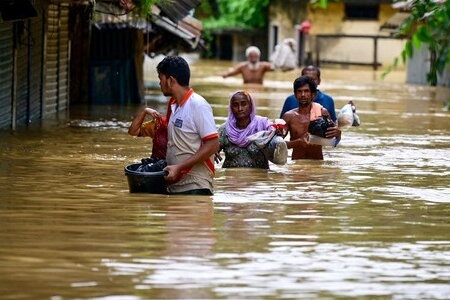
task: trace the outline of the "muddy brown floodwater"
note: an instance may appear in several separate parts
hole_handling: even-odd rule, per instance
[[[220,299],[448,299],[450,294],[450,113],[442,109],[449,90],[404,84],[402,72],[390,74],[384,82],[373,71],[323,68],[321,89],[334,97],[338,110],[350,99],[356,103],[362,126],[345,131],[339,147],[324,149],[324,161],[290,161],[284,166],[271,165],[270,170],[224,169],[217,165],[214,196],[167,196],[129,193],[123,167],[150,154],[150,141],[127,136],[127,127],[140,108],[106,106],[72,107],[69,118],[0,134],[0,293],[2,299]],[[218,126],[225,121],[229,93],[242,88],[240,76],[224,79],[218,75],[233,64],[229,62],[197,61],[192,63],[192,87],[211,103]],[[285,73],[277,72],[268,74],[263,87],[247,87],[255,97],[260,115],[276,118],[299,70]],[[164,110],[165,100],[156,89],[148,92],[147,104]]]

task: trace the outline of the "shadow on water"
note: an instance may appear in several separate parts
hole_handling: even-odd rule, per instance
[[[222,169],[218,164],[215,179],[215,195],[211,197],[147,195],[129,193],[122,167],[150,154],[151,141],[127,136],[128,126],[142,106],[119,107],[111,106],[72,107],[69,119],[55,126],[38,126],[0,135],[0,293],[6,299],[70,299],[249,298],[355,298],[446,299],[450,293],[448,256],[450,249],[448,226],[450,194],[450,115],[442,109],[447,90],[401,84],[404,75],[395,73],[386,81],[379,81],[372,71],[323,69],[321,89],[334,97],[338,109],[351,99],[356,103],[363,126],[344,132],[341,144],[335,149],[325,148],[325,161],[290,161],[284,166],[271,165],[269,171],[245,169]],[[229,93],[242,88],[240,77],[223,79],[217,75],[232,65],[226,62],[199,61],[192,64],[192,86],[212,104],[217,126],[225,121]],[[257,100],[258,114],[276,118],[299,70],[285,73],[277,72],[269,73],[262,87],[247,86]],[[147,104],[165,112],[166,103],[157,90],[151,90],[146,99]]]

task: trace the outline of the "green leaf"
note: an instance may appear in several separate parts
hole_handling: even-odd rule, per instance
[[[323,8],[327,8],[328,2],[327,0],[320,0],[320,6]]]
[[[395,57],[393,61],[393,67],[396,68],[398,64],[398,57]]]
[[[380,75],[381,79],[385,79],[385,77],[394,69],[392,68],[394,67],[390,66]]]
[[[406,50],[405,49],[401,52],[401,56],[403,64],[407,63],[406,62]]]
[[[431,42],[431,35],[427,27],[422,25],[418,27],[415,36],[418,36],[415,38],[417,38],[421,41],[425,43],[427,43]]]
[[[413,49],[412,42],[411,40],[408,40],[405,45],[405,53],[407,57],[412,57],[413,53]],[[404,59],[404,63],[406,60],[407,59]]]
[[[446,69],[447,63],[449,59],[450,55],[450,42],[448,42],[446,46],[439,52],[437,56],[436,67],[438,73],[442,75],[445,69]]]
[[[412,36],[412,41],[415,48],[420,48],[420,47],[422,44],[422,42],[417,33]]]
[[[437,76],[436,72],[429,72],[427,75],[427,81],[431,84],[429,85],[436,86],[437,84]]]
[[[319,7],[325,9],[327,8],[328,4],[328,0],[310,0],[311,4],[314,6]]]

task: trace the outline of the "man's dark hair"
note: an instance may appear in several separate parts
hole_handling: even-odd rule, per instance
[[[309,65],[302,69],[301,74],[302,76],[306,74],[307,71],[313,71],[317,73],[317,77],[320,78],[320,73],[321,75],[320,68],[313,65]]]
[[[317,86],[315,82],[311,77],[307,76],[301,76],[296,79],[295,80],[293,84],[294,91],[294,95],[298,88],[307,84],[308,84],[310,89],[311,93],[317,93]]]
[[[182,57],[176,56],[166,56],[157,66],[157,72],[163,74],[168,77],[171,76],[176,79],[178,83],[182,86],[189,86],[190,76],[190,69],[188,63]]]

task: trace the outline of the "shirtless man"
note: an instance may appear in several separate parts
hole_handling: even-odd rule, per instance
[[[294,94],[299,103],[299,107],[288,111],[283,116],[290,134],[290,141],[286,142],[289,149],[293,148],[292,157],[293,160],[302,159],[316,159],[323,160],[322,146],[308,143],[308,128],[310,121],[318,118],[322,115],[329,116],[329,112],[319,104],[312,102],[317,93],[317,86],[314,80],[307,76],[301,76],[294,81]],[[340,131],[333,130],[329,130],[325,133],[327,138],[337,137],[340,138]]]
[[[333,98],[327,94],[324,93],[318,89],[316,96],[313,102],[317,102],[327,109],[330,114],[332,121],[336,122],[335,104]],[[317,86],[319,87],[321,80],[321,72],[319,68],[313,65],[309,65],[302,69],[301,76],[305,75],[313,78]],[[294,108],[298,108],[298,101],[293,93],[292,95],[288,96],[285,101],[280,115],[281,119],[284,113]]]
[[[255,84],[263,84],[263,78],[266,72],[274,70],[273,69],[270,62],[260,61],[260,51],[256,46],[251,46],[246,49],[246,53],[247,61],[240,63],[233,68],[226,72],[222,74],[223,79],[224,78],[238,74],[242,74],[244,84],[252,83]]]

